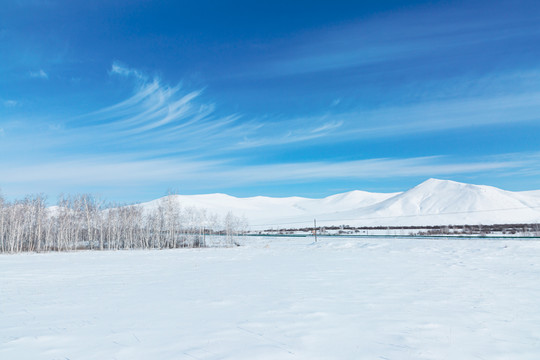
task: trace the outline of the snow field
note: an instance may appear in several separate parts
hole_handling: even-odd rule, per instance
[[[248,238],[244,247],[144,251],[90,252],[0,255],[0,359],[353,359],[540,359],[540,241],[375,239],[331,238],[314,243],[312,238]]]

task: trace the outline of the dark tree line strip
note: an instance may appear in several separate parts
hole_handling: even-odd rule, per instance
[[[56,207],[47,208],[45,196],[37,195],[10,202],[0,196],[0,253],[59,251],[66,251],[82,249],[103,250],[134,249],[161,249],[185,247],[227,246],[234,245],[236,236],[244,232],[247,227],[247,220],[238,218],[230,212],[222,218],[203,209],[182,206],[171,196],[162,198],[154,208],[146,209],[138,205],[120,206],[112,206],[91,195],[61,196]],[[208,242],[210,235],[221,235],[210,237],[214,240]]]

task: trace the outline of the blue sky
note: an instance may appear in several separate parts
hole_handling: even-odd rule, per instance
[[[149,200],[165,194],[169,189],[185,194],[223,192],[238,196],[266,195],[319,197],[355,189],[382,192],[402,191],[430,177],[497,186],[510,190],[540,189],[540,5],[533,1],[345,1],[226,1],[97,1],[20,0],[6,2],[0,14],[0,189],[9,199],[32,193],[45,193],[54,201],[59,193],[95,193],[116,201],[128,202]]]

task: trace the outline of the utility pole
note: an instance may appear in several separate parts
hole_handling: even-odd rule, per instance
[[[314,230],[315,242],[317,242],[317,232],[316,223],[316,219],[314,219]]]

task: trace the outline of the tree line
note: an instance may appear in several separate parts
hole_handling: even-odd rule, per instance
[[[165,249],[185,247],[232,246],[237,242],[237,236],[244,233],[247,228],[247,221],[229,212],[226,216],[221,217],[204,209],[183,206],[171,195],[158,200],[157,204],[151,208],[141,206],[137,204],[120,206],[116,204],[107,203],[99,198],[88,194],[60,196],[57,206],[47,207],[45,195],[34,195],[10,202],[0,196],[0,253],[59,251],[66,251],[83,249],[100,250],[141,249]]]

